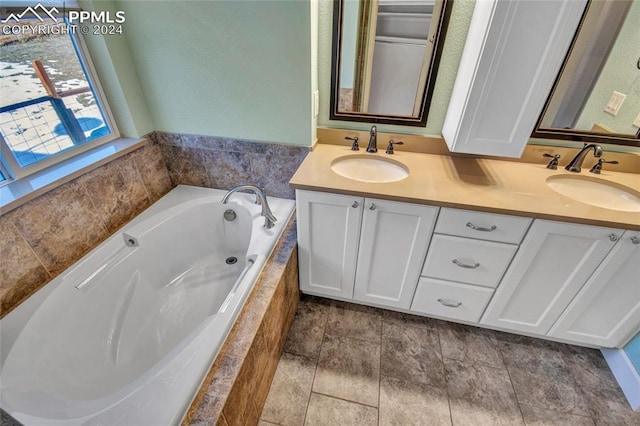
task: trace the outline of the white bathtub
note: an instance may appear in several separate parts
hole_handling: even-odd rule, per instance
[[[27,425],[166,425],[180,422],[203,380],[294,208],[293,200],[269,198],[270,207],[278,220],[274,228],[266,229],[253,195],[236,193],[225,206],[220,201],[225,191],[180,185],[43,288],[0,321],[0,406],[17,420]],[[232,221],[224,220],[223,213],[232,208],[238,216]],[[227,258],[237,258],[237,264],[227,264]]]

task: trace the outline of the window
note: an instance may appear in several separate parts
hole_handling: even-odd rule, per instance
[[[82,41],[62,15],[69,9],[49,7],[43,2],[3,10],[0,39],[0,146],[6,179],[26,176],[106,142],[119,136],[103,97]]]

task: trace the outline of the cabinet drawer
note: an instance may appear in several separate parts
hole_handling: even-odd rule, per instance
[[[421,277],[411,306],[411,310],[419,313],[472,322],[478,322],[493,293],[493,289],[462,284],[441,281],[429,278]]]
[[[518,246],[508,244],[434,234],[421,275],[429,277],[464,283],[480,285],[495,288],[498,284],[508,265],[516,251]]]
[[[492,241],[516,244],[520,243],[530,224],[533,219],[504,215],[447,208],[442,208],[439,215],[435,231],[436,233],[487,240]]]

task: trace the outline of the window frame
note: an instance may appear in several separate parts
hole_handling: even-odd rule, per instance
[[[1,156],[0,167],[5,177],[5,181],[0,181],[0,187],[51,167],[64,161],[72,158],[99,146],[112,142],[121,136],[110,107],[94,66],[93,61],[82,34],[78,32],[77,34],[69,34],[70,39],[85,75],[89,80],[89,84],[92,89],[95,100],[103,114],[106,124],[111,131],[109,134],[78,146],[72,147],[26,166],[20,166],[2,135],[0,133],[0,152]],[[63,17],[64,21],[68,24],[67,18]],[[80,8],[70,8],[74,10],[80,10]],[[71,10],[67,6],[66,10]]]

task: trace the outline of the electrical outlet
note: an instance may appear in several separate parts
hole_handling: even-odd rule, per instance
[[[316,89],[313,93],[313,117],[315,118],[318,116],[319,112],[319,91],[317,90]]]
[[[616,91],[614,91],[609,101],[604,110],[606,112],[612,115],[616,116],[618,113],[626,97],[626,95]]]
[[[633,125],[640,128],[640,111],[633,122]]]

